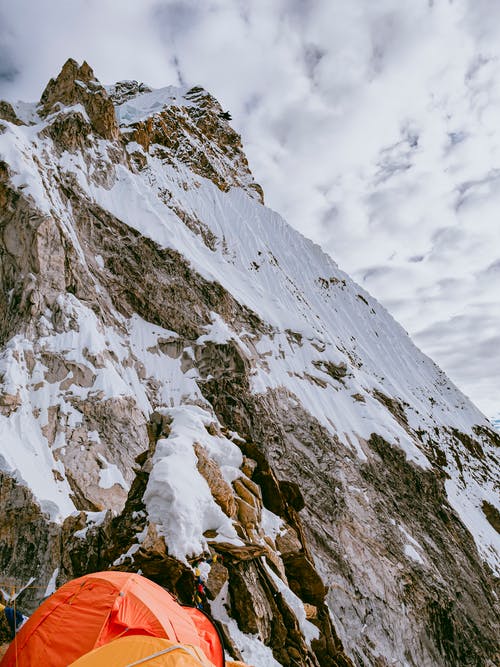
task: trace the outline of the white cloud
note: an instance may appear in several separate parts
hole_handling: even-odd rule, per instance
[[[268,203],[304,233],[323,245],[340,264],[387,306],[421,345],[490,416],[500,408],[500,356],[497,333],[500,329],[499,271],[500,137],[500,4],[494,0],[275,0],[205,0],[74,0],[64,3],[53,0],[0,0],[0,95],[35,98],[68,56],[88,60],[104,83],[132,77],[159,87],[180,80],[206,86],[233,114],[235,127],[241,131],[255,176],[264,186]]]

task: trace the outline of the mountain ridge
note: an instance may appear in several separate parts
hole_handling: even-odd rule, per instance
[[[253,182],[239,137],[220,114],[221,106],[202,88],[157,91],[126,82],[103,88],[88,66],[70,60],[48,85],[37,113],[25,105],[5,107],[0,144],[2,157],[2,469],[21,488],[28,486],[53,518],[68,531],[68,517],[113,508],[116,518],[102,517],[84,535],[127,534],[117,541],[131,568],[142,543],[124,544],[138,534],[160,533],[149,542],[164,541],[162,562],[189,558],[144,499],[154,497],[154,471],[170,465],[171,433],[151,438],[151,415],[162,413],[169,431],[173,413],[194,406],[211,413],[219,447],[236,447],[257,466],[241,476],[261,488],[243,506],[236,464],[231,471],[210,439],[204,445],[210,461],[206,482],[217,503],[209,508],[196,533],[198,549],[216,548],[203,533],[226,524],[226,539],[241,539],[214,508],[236,506],[245,542],[262,549],[264,509],[283,520],[300,540],[287,557],[284,545],[266,556],[300,600],[314,607],[322,638],[333,632],[326,618],[325,594],[339,639],[312,653],[299,641],[302,664],[377,664],[378,657],[398,664],[459,664],[457,660],[494,660],[493,580],[481,563],[461,520],[473,534],[483,557],[498,568],[494,483],[499,467],[494,448],[500,443],[488,422],[419,350],[376,300],[356,285],[317,247],[263,206],[262,189]],[[259,635],[272,646],[272,633],[252,618],[245,618],[234,590],[247,590],[244,577],[271,584],[253,557],[252,572],[228,574],[233,610],[245,632]],[[133,533],[127,503],[135,483],[135,458],[149,451],[141,474],[149,476],[140,502],[142,529]],[[185,448],[191,458],[183,463],[197,489],[203,452],[195,448],[199,434]],[[288,665],[290,634],[273,648],[275,659]],[[43,565],[38,574],[49,582],[58,559]],[[20,563],[4,552],[2,567],[14,570]],[[398,606],[405,599],[414,616],[401,619]],[[299,480],[301,503],[284,483]],[[45,460],[45,468],[32,470],[32,455]],[[467,571],[467,586],[452,582]],[[474,628],[482,627],[483,640],[474,639]],[[325,661],[334,649],[339,663]],[[397,645],[394,627],[406,641]],[[154,502],[165,511],[163,494]],[[318,585],[318,571],[330,592]]]

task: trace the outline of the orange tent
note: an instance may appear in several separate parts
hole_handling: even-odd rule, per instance
[[[66,667],[84,654],[117,638],[130,635],[144,635],[163,638],[179,643],[192,645],[200,648],[215,667],[224,667],[223,649],[215,627],[205,615],[197,609],[180,606],[166,590],[140,575],[114,571],[90,574],[67,583],[43,603],[20,630],[0,663],[0,667],[38,667],[43,664],[52,667]]]
[[[68,667],[132,667],[136,665],[144,665],[148,667],[213,667],[212,663],[208,661],[201,650],[194,646],[176,644],[168,640],[154,637],[136,635],[117,639],[84,655]],[[241,662],[230,662],[226,663],[227,667],[250,667]]]
[[[194,646],[178,644],[165,639],[146,636],[130,636],[117,639],[84,655],[70,665],[69,667],[126,667],[137,664],[147,667],[213,667],[212,663],[208,661],[201,650]]]

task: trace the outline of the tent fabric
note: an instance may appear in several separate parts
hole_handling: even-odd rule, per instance
[[[199,635],[198,626],[192,616],[192,609],[179,605],[169,593],[153,582],[139,575],[125,572],[110,571],[90,574],[67,583],[43,603],[20,630],[0,663],[0,667],[33,667],[45,664],[54,667],[65,667],[93,649],[102,646],[119,637],[134,635],[143,635],[162,638],[200,648],[215,667],[224,667],[223,649],[215,627]]]
[[[130,667],[134,666],[155,667],[213,667],[213,663],[209,661],[198,647],[185,644],[182,645],[165,639],[145,636],[131,636],[117,639],[84,655],[68,667]]]
[[[185,610],[194,624],[196,628],[202,647],[207,647],[204,649],[207,656],[217,656],[219,648],[223,646],[217,630],[212,621],[202,611],[195,607],[184,607]]]

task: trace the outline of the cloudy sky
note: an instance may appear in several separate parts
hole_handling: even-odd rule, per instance
[[[233,115],[233,125],[241,132],[254,174],[265,190],[267,202],[300,231],[322,245],[338,263],[390,310],[424,351],[433,357],[490,418],[500,414],[500,4],[493,0],[0,0],[0,98],[34,100],[67,58],[87,59],[103,83],[134,77],[156,87],[177,83],[200,84],[212,92]]]

